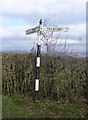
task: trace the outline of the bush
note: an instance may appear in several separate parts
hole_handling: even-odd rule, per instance
[[[39,98],[42,99],[51,99],[57,101],[66,101],[67,103],[70,102],[75,102],[81,98],[81,101],[83,101],[84,97],[83,97],[86,91],[84,92],[84,88],[86,85],[86,64],[84,59],[80,59],[76,58],[70,56],[64,57],[58,54],[57,56],[52,55],[42,54],[41,57],[40,79],[40,83]],[[34,94],[34,85],[36,69],[36,64],[35,66],[36,59],[36,55],[33,53],[2,53],[2,94],[15,95],[33,96]]]

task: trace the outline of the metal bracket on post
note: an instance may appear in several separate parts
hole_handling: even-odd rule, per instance
[[[63,27],[62,28],[56,27],[48,27],[44,26],[43,28],[42,23],[42,19],[40,19],[39,24],[40,25],[36,27],[31,29],[26,30],[26,35],[34,33],[36,33],[37,31],[38,35],[38,40],[37,49],[37,53],[36,66],[36,73],[35,86],[35,97],[34,102],[37,103],[38,103],[38,99],[39,85],[39,74],[40,64],[40,60],[41,46],[41,34],[45,31],[57,32],[61,31],[66,32],[70,29]]]

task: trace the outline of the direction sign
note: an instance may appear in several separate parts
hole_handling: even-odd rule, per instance
[[[26,35],[31,34],[37,32],[38,32],[39,27],[37,27],[30,29],[26,30]]]
[[[65,27],[59,28],[61,27],[43,27],[43,31],[48,31],[57,32],[62,31],[67,32],[69,29]]]
[[[48,31],[57,32],[62,31],[67,32],[69,29],[65,27],[59,28],[61,27],[45,27],[44,25],[43,29],[39,26],[31,29],[26,30],[26,35],[30,34],[41,31]],[[40,30],[40,28],[41,28],[41,29]]]

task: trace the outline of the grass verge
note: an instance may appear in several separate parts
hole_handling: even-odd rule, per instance
[[[87,117],[86,112],[86,108],[84,107],[79,107],[79,105],[71,104],[63,104],[52,101],[47,102],[39,101],[39,103],[38,104],[34,104],[31,98],[24,97],[20,96],[3,96],[2,107],[2,117],[5,118],[84,118],[86,115]]]

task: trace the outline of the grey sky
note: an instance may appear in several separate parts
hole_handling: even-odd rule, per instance
[[[36,42],[37,35],[26,36],[25,34],[25,30],[38,25],[38,22],[40,18],[46,19],[48,15],[50,19],[49,20],[51,26],[56,25],[63,27],[64,26],[69,27],[69,29],[70,29],[68,33],[62,33],[61,35],[61,39],[65,39],[67,37],[70,43],[70,40],[72,44],[72,41],[76,43],[85,44],[86,42],[86,2],[82,0],[74,0],[76,1],[70,0],[31,0],[2,0],[0,4],[0,12],[2,13],[0,16],[0,22],[1,20],[0,28],[0,32],[2,32],[1,36],[0,34],[0,39],[2,35],[3,45],[3,50],[15,49],[22,50],[28,50],[32,48],[32,44],[35,42]],[[79,40],[81,37],[81,41]],[[31,42],[30,40],[31,38]]]

